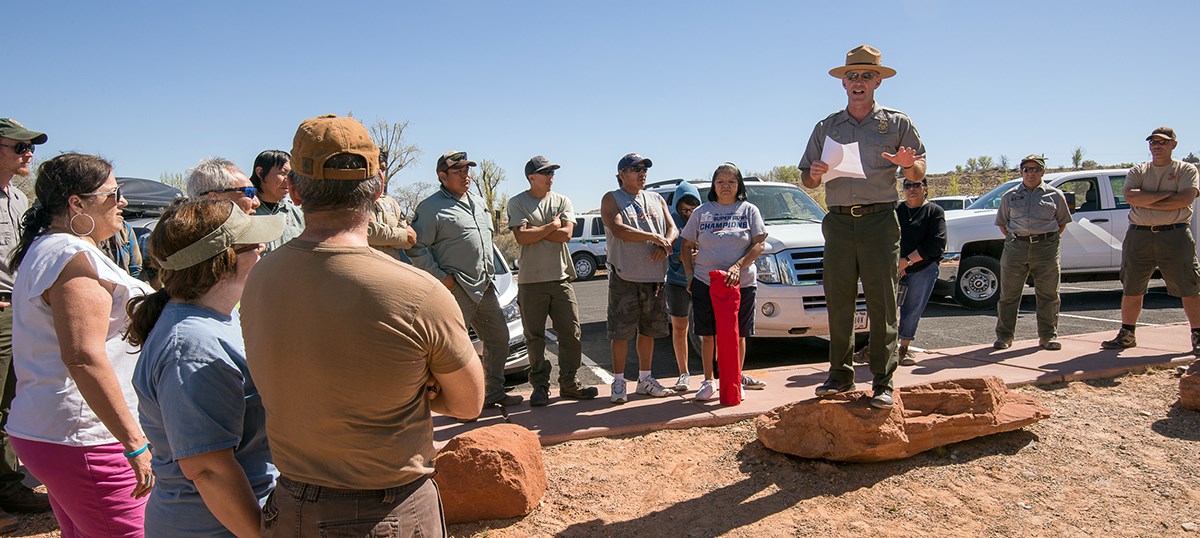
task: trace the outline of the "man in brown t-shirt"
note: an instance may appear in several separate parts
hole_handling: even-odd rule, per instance
[[[1176,134],[1171,127],[1156,128],[1147,139],[1153,160],[1131,167],[1124,184],[1123,194],[1130,207],[1128,218],[1130,226],[1123,241],[1121,275],[1123,290],[1121,310],[1122,326],[1115,338],[1100,344],[1107,349],[1122,349],[1136,346],[1135,329],[1149,281],[1156,267],[1161,271],[1169,295],[1181,298],[1185,314],[1190,324],[1193,355],[1200,357],[1200,263],[1197,259],[1195,239],[1190,230],[1195,199],[1200,194],[1196,166],[1172,158],[1172,152],[1177,145]]]
[[[373,204],[382,188],[378,173],[378,152],[364,127],[354,119],[324,116],[303,121],[295,136],[291,158],[294,175],[291,195],[303,206],[306,225],[302,234],[263,259],[250,275],[243,295],[241,316],[249,366],[267,413],[267,434],[275,464],[282,474],[264,510],[263,536],[317,535],[326,523],[353,524],[346,529],[365,535],[382,523],[402,525],[402,535],[443,536],[445,529],[439,497],[431,479],[433,454],[431,411],[466,419],[477,417],[483,402],[483,375],[458,308],[451,294],[427,274],[369,247],[366,234]]]

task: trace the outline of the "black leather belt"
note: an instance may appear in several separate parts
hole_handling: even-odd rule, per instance
[[[1023,236],[1015,235],[1011,236],[1014,240],[1032,243],[1036,243],[1054,236],[1059,232],[1055,231],[1053,232]]]
[[[885,202],[883,203],[868,204],[848,206],[831,206],[828,208],[831,213],[846,215],[850,215],[854,217],[860,217],[871,214],[887,211],[894,211],[896,206],[894,202]]]
[[[1157,233],[1158,232],[1172,230],[1188,226],[1189,223],[1177,223],[1173,224],[1152,226],[1144,226],[1131,224],[1129,228],[1136,230],[1149,231]]]

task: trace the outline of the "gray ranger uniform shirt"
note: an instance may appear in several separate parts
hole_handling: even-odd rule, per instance
[[[21,227],[20,225],[22,217],[29,207],[29,201],[27,195],[14,185],[10,183],[7,194],[0,189],[0,258],[0,292],[12,294],[15,275],[8,272],[7,268],[10,257],[20,238]]]
[[[490,285],[495,271],[492,222],[484,204],[468,192],[461,201],[443,187],[420,203],[415,212],[411,225],[416,235],[416,244],[406,251],[414,266],[427,271],[440,281],[447,275],[453,274],[457,282],[475,302],[479,302]]]
[[[873,110],[862,122],[858,122],[844,109],[830,115],[816,124],[798,168],[802,170],[810,170],[812,162],[821,160],[826,136],[841,144],[858,143],[862,164],[866,179],[848,178],[830,182],[837,177],[824,176],[827,206],[852,206],[897,201],[896,176],[897,166],[882,156],[884,152],[895,154],[901,146],[915,148],[917,156],[924,156],[926,151],[920,136],[910,118],[902,112],[875,104]]]
[[[998,226],[1006,227],[1010,235],[1027,236],[1059,231],[1060,225],[1071,222],[1072,218],[1064,195],[1061,190],[1043,182],[1034,189],[1030,190],[1022,182],[1003,195],[994,223]]]

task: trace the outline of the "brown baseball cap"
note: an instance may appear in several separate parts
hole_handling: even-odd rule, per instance
[[[847,52],[846,65],[830,69],[829,74],[835,78],[843,78],[847,71],[856,70],[870,70],[878,72],[881,78],[889,78],[897,74],[894,69],[881,65],[881,52],[872,46],[863,44]]]
[[[291,158],[292,169],[298,174],[314,179],[339,180],[362,180],[376,177],[379,172],[379,149],[371,139],[368,130],[358,121],[349,117],[340,117],[330,114],[306,120],[300,124],[294,137]],[[365,159],[365,168],[350,169],[328,168],[324,165],[330,158],[342,154],[359,155]]]
[[[1177,140],[1175,132],[1172,128],[1166,126],[1162,126],[1153,130],[1151,134],[1145,139],[1148,141],[1155,138],[1170,140]]]
[[[449,151],[441,155],[437,161],[436,172],[442,172],[450,168],[462,165],[470,167],[477,166],[477,163],[468,159],[466,152],[453,150],[455,151]]]
[[[46,134],[29,130],[15,120],[10,118],[0,118],[0,137],[8,138],[14,140],[25,141],[35,145],[45,144],[49,138]]]
[[[1034,162],[1041,166],[1045,169],[1045,160],[1044,156],[1035,154],[1030,154],[1025,157],[1021,160],[1020,165],[1023,166],[1027,162]]]

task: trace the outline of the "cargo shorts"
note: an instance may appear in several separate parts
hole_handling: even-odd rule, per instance
[[[1200,263],[1197,259],[1194,239],[1187,227],[1156,232],[1130,228],[1127,232],[1122,245],[1123,252],[1120,273],[1124,296],[1140,296],[1147,292],[1149,280],[1157,267],[1166,285],[1168,294],[1174,297],[1188,297],[1200,295]]]
[[[639,334],[655,338],[665,337],[669,335],[669,325],[666,304],[665,283],[646,283],[625,281],[618,276],[615,271],[609,271],[609,282],[607,331],[610,340],[630,340]]]

